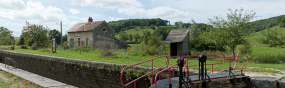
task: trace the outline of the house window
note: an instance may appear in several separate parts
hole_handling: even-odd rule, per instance
[[[72,37],[70,40],[70,46],[73,47],[74,45],[74,39]]]
[[[89,39],[87,37],[86,39],[86,46],[88,46],[88,43]]]
[[[78,46],[80,46],[80,38],[78,38]]]
[[[103,32],[106,33],[108,31],[105,29],[103,29]]]

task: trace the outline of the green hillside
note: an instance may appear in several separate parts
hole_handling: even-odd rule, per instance
[[[265,36],[262,35],[262,32],[265,32],[269,29],[265,29],[265,30],[254,33],[254,34],[247,38],[252,46],[253,50],[252,53],[253,55],[262,54],[281,54],[285,53],[285,49],[283,48],[269,47],[269,45],[261,43],[260,39]],[[282,28],[283,29],[279,31],[284,34],[285,34],[285,28]]]
[[[285,17],[285,15],[279,15],[281,16],[277,16],[265,19],[258,20],[250,23],[250,25],[254,27],[254,29],[256,32],[264,30],[268,28],[271,28],[277,26],[282,22],[283,23],[285,23],[285,19],[284,21]],[[280,19],[284,18],[283,19],[283,20]]]
[[[149,27],[142,27],[144,28],[139,27],[135,27],[135,28],[124,31],[126,34],[133,34],[131,35],[139,34],[141,37],[143,35],[143,31],[150,31],[152,33],[154,30]],[[115,37],[118,38],[119,38],[119,33],[116,33]]]

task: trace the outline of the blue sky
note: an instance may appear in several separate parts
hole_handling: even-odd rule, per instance
[[[160,18],[171,21],[172,24],[177,21],[190,22],[191,18],[192,19],[199,23],[208,23],[208,18],[212,18],[215,16],[220,16],[224,17],[228,11],[228,9],[240,9],[241,7],[247,10],[254,10],[258,17],[253,20],[263,19],[275,16],[284,15],[285,0],[0,0],[0,26],[3,26],[13,31],[13,35],[16,37],[20,37],[23,26],[25,26],[25,22],[27,21],[33,24],[40,24],[48,27],[51,29],[60,29],[59,21],[63,21],[63,34],[72,27],[78,23],[82,23],[87,22],[88,16],[92,17],[94,21],[98,21],[102,20],[109,21],[114,21],[123,19],[148,18]]]

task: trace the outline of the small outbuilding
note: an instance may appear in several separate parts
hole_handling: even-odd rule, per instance
[[[169,43],[170,45],[170,56],[181,56],[190,55],[190,49],[189,34],[189,30],[185,29],[175,29],[171,30],[167,37],[165,41],[165,43]]]

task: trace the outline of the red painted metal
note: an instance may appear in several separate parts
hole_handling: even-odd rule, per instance
[[[127,66],[122,69],[120,77],[121,83],[121,85],[125,87],[131,84],[144,77],[145,77],[150,74],[158,70],[158,69],[153,70],[152,68],[152,71],[146,74],[141,76],[142,77],[139,77],[132,81],[126,84],[123,83],[123,75],[125,70],[127,69],[141,64],[144,63],[151,61],[152,61],[152,65],[153,64],[153,60],[155,59],[168,57],[166,56],[158,56],[160,57],[156,57],[142,62],[135,64]],[[166,67],[162,67],[160,68],[164,68]],[[152,66],[153,68],[153,65]],[[152,80],[153,82],[153,79]]]
[[[178,68],[177,64],[179,64],[179,62],[174,64],[170,66],[168,65],[170,64],[169,60],[170,58],[174,58],[183,57],[187,59],[183,62],[187,64],[184,64],[184,72],[186,69],[188,73],[189,67],[197,66],[199,65],[189,65],[189,61],[192,60],[197,60],[199,55],[190,55],[186,56],[161,56],[153,58],[149,60],[144,61],[136,64],[124,67],[121,72],[121,85],[125,87],[133,83],[135,83],[134,84],[136,88],[136,83],[138,80],[151,74],[152,76],[151,85],[157,84],[155,83],[159,80],[157,79],[161,80],[161,73],[167,70],[168,70],[168,76],[169,82],[167,83],[171,84],[171,78],[174,77],[175,75],[175,68]],[[141,76],[134,80],[126,84],[123,83],[123,74],[126,69],[139,65],[143,63],[149,62],[150,60],[152,64],[152,71],[146,74]],[[212,74],[213,72],[213,66],[218,64],[222,64],[224,63],[226,58],[229,58],[229,68],[231,65],[231,58],[233,57],[225,57],[225,55],[221,54],[212,54],[208,55],[205,56],[208,56],[208,59],[223,59],[223,61],[218,63],[205,64],[208,65],[212,65]],[[153,67],[154,59],[158,59],[159,58],[166,58],[166,65],[167,66],[154,69]],[[233,70],[236,66],[237,62],[237,57],[242,57],[246,55],[239,55],[239,51],[235,57],[235,64],[233,68]],[[247,55],[247,61],[246,63],[242,65],[241,70],[242,70],[244,66],[248,64],[249,60]],[[153,73],[157,71],[158,71],[158,72],[153,79]],[[171,76],[171,71],[169,70],[172,70],[172,77]],[[217,79],[219,78],[215,78],[213,79]],[[226,77],[221,77],[224,78]],[[194,81],[196,80],[191,80]],[[157,77],[158,76],[160,77]]]
[[[134,83],[134,87],[136,88],[136,80]]]
[[[211,56],[208,58],[206,59],[223,59],[223,61],[219,63],[215,63],[207,64],[205,65],[212,65],[212,74],[213,72],[213,65],[222,64],[224,63],[226,58],[225,55],[221,54],[212,54],[208,55],[205,56]],[[188,61],[191,60],[196,60],[199,58],[190,58],[192,59],[187,59],[187,62],[185,63],[187,63],[185,67],[187,68],[188,71],[189,69],[189,67],[200,66],[198,65],[188,65]],[[197,57],[200,55],[191,55],[188,57]],[[212,56],[219,56],[217,57],[211,57]]]
[[[177,62],[177,63],[170,66],[166,68],[165,68],[157,73],[155,77],[155,88],[157,88],[157,83],[158,79],[157,81],[157,76],[166,70],[170,68],[172,68],[177,65],[181,63],[179,62]],[[170,79],[169,82],[170,83],[171,83]],[[169,76],[169,78],[170,78],[170,77]]]
[[[153,59],[152,61],[152,72],[153,70]],[[152,79],[151,82],[152,80],[151,84],[151,86],[154,82]],[[152,78],[153,80],[153,72],[152,74]]]

